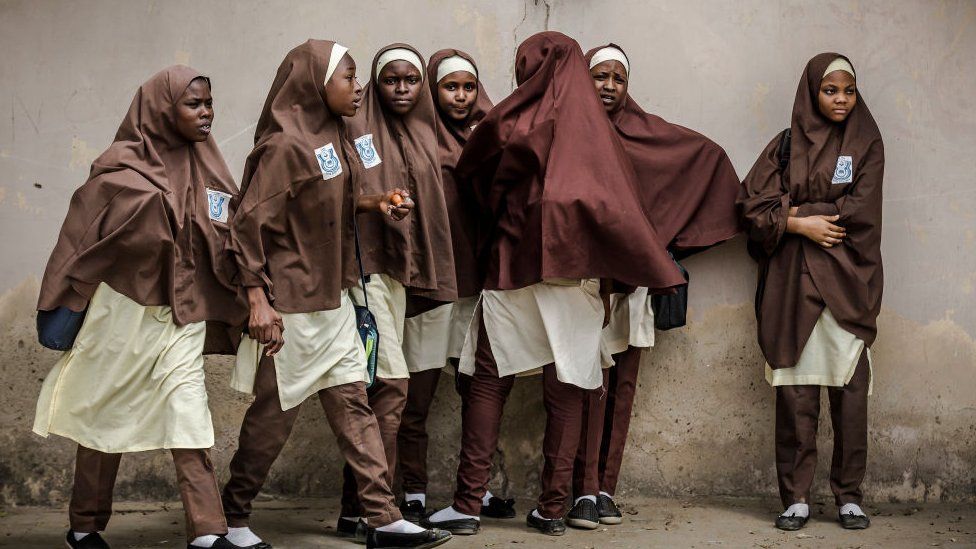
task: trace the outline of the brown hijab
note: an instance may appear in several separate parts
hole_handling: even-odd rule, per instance
[[[637,173],[642,205],[658,234],[676,254],[682,255],[723,242],[738,233],[739,224],[735,201],[740,186],[738,177],[724,149],[703,135],[644,111],[629,94],[609,116]],[[613,43],[590,50],[585,56],[588,66],[593,56],[603,48],[610,47],[624,51]]]
[[[641,209],[635,175],[623,148],[594,92],[584,56],[575,40],[552,31],[535,34],[520,45],[516,54],[517,90],[493,108],[473,132],[457,164],[456,177],[470,187],[483,215],[479,227],[479,254],[485,270],[485,289],[517,289],[551,278],[611,278],[631,286],[645,286],[654,291],[665,291],[684,283],[684,279],[667,254],[665,246]]]
[[[365,272],[386,274],[405,286],[408,294],[442,302],[456,301],[457,294],[450,226],[441,180],[441,174],[435,125],[437,116],[429,87],[421,85],[417,105],[403,117],[386,112],[376,89],[377,63],[381,55],[388,50],[402,48],[414,52],[423,63],[423,57],[410,45],[395,43],[380,49],[373,60],[370,78],[364,89],[363,107],[349,122],[350,133],[356,141],[356,147],[366,167],[362,194],[382,193],[393,187],[406,188],[416,204],[410,215],[400,221],[378,216],[359,216],[360,239]]]
[[[760,268],[756,302],[760,346],[773,369],[794,366],[825,305],[842,327],[870,345],[874,342],[883,286],[882,260],[880,251],[884,152],[880,132],[859,89],[857,103],[844,123],[834,124],[819,113],[818,98],[823,73],[834,59],[845,57],[835,53],[822,53],[809,60],[798,86],[792,114],[789,173],[780,173],[778,151],[782,134],[776,136],[767,146],[743,182],[738,201]],[[785,233],[789,207],[797,205],[799,218],[814,215],[840,215],[837,224],[846,228],[847,235],[839,244],[827,249],[802,236]]]
[[[437,140],[444,196],[450,223],[457,287],[459,297],[468,297],[477,295],[481,290],[476,258],[477,220],[466,209],[454,175],[455,165],[473,129],[493,106],[479,78],[477,99],[467,119],[460,124],[449,118],[437,108],[438,115],[436,119]],[[458,56],[468,61],[478,70],[474,59],[466,53],[455,49],[442,49],[432,55],[427,66],[427,77],[429,86],[436,103],[438,81],[437,74],[440,63],[447,58]]]
[[[322,40],[309,40],[289,52],[280,65],[264,105],[255,133],[255,146],[246,160],[239,207],[232,224],[232,244],[237,255],[243,286],[265,286],[277,311],[289,313],[314,312],[339,308],[342,290],[358,283],[352,226],[353,203],[362,175],[362,169],[352,144],[345,132],[342,118],[331,113],[327,107],[325,85],[329,61],[334,42]]]
[[[143,306],[171,306],[174,323],[181,325],[207,320],[239,323],[247,314],[233,282],[233,265],[225,251],[228,216],[234,214],[229,204],[238,191],[212,135],[205,142],[189,142],[178,133],[175,120],[176,103],[194,78],[207,78],[192,68],[176,65],[158,72],[139,88],[111,146],[93,162],[88,180],[74,193],[56,245],[49,260],[42,283],[37,309],[50,310],[63,306],[76,311],[84,310],[99,284],[103,282]]]

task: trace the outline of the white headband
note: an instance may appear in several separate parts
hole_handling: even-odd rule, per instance
[[[853,67],[848,60],[842,57],[837,57],[827,67],[823,74],[822,79],[832,72],[840,70],[849,73],[852,77],[856,77]]]
[[[325,78],[326,83],[329,81],[336,69],[340,61],[348,50],[349,49],[337,43],[335,43],[332,48]]]
[[[454,72],[464,71],[469,73],[478,78],[477,70],[472,63],[460,56],[455,55],[444,59],[438,64],[436,79],[438,83],[446,76]]]
[[[376,78],[379,83],[379,75],[383,68],[389,63],[393,61],[400,60],[406,61],[412,64],[420,72],[422,80],[424,72],[419,56],[410,50],[403,48],[394,48],[384,52],[377,61],[376,66]]]
[[[624,67],[628,75],[630,70],[629,62],[625,54],[617,48],[613,47],[604,47],[597,51],[593,56],[589,64],[590,69],[603,62],[611,60],[619,61]]]

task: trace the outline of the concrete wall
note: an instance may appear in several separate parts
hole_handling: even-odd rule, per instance
[[[63,504],[70,487],[73,447],[66,440],[42,440],[29,432],[39,385],[57,356],[35,344],[32,314],[40,275],[74,188],[84,180],[90,161],[108,145],[136,87],[161,66],[186,62],[212,75],[217,111],[215,134],[234,173],[240,174],[257,116],[275,68],[286,51],[308,37],[334,38],[351,47],[363,71],[377,48],[392,41],[409,41],[427,55],[440,47],[459,47],[476,55],[491,95],[501,99],[512,87],[512,55],[519,40],[547,27],[573,35],[585,49],[613,40],[629,51],[632,64],[631,92],[646,109],[703,132],[725,146],[742,176],[774,133],[787,125],[799,74],[810,55],[831,50],[849,54],[859,71],[859,87],[881,126],[887,149],[884,251],[887,281],[875,358],[867,497],[919,501],[976,499],[976,186],[976,115],[976,5],[970,2],[869,1],[865,2],[667,1],[419,1],[274,3],[242,0],[214,2],[56,2],[6,1],[0,8],[0,245],[0,400],[0,502]],[[661,494],[773,494],[775,489],[772,453],[773,393],[763,380],[751,303],[756,272],[739,239],[687,262],[692,275],[690,326],[658,337],[658,346],[645,357],[620,492]],[[266,490],[270,494],[317,495],[333,493],[339,477],[335,444],[317,404],[309,401]],[[538,379],[520,380],[508,405],[494,486],[497,492],[532,494],[537,490],[542,415]],[[446,381],[432,412],[431,492],[444,497],[451,490],[456,459],[459,402]],[[223,476],[248,399],[227,389],[228,360],[208,360],[208,377],[217,432],[215,459]],[[134,498],[171,498],[175,495],[168,455],[150,451],[124,459],[117,495]],[[830,421],[823,422],[820,478],[826,476],[830,444]]]

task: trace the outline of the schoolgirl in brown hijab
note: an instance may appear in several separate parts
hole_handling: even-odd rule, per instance
[[[407,189],[416,208],[402,224],[379,218],[361,218],[359,226],[369,305],[376,318],[381,341],[378,352],[376,381],[369,391],[369,403],[378,418],[391,472],[396,467],[397,434],[406,400],[409,371],[402,347],[408,301],[421,300],[425,303],[422,310],[434,305],[456,301],[457,294],[450,226],[443,188],[436,130],[437,118],[430,88],[425,83],[424,62],[417,50],[406,44],[391,44],[379,50],[372,61],[370,79],[364,89],[362,110],[350,121],[350,131],[365,169],[363,192],[375,192],[389,184]],[[355,516],[358,506],[352,477],[346,473],[342,501],[342,516]],[[358,289],[351,295],[358,305],[364,305],[364,293]]]
[[[542,372],[547,417],[541,494],[537,507],[527,515],[527,524],[551,536],[565,533],[563,518],[580,432],[585,391],[602,387],[601,368],[610,361],[600,342],[607,311],[601,295],[601,279],[613,279],[663,292],[684,282],[640,206],[634,174],[621,145],[594,93],[582,52],[575,40],[554,31],[533,35],[519,46],[515,65],[518,88],[490,112],[474,130],[458,162],[455,175],[473,195],[480,215],[478,239],[484,289],[476,319],[461,356],[461,371],[474,375],[463,416],[461,457],[453,506],[431,515],[429,523],[473,534],[479,527],[477,516],[497,442],[502,409],[516,376]]]
[[[356,66],[346,48],[328,40],[310,40],[290,51],[279,67],[256,128],[255,145],[245,165],[240,204],[232,222],[232,242],[250,304],[249,336],[242,342],[231,386],[256,395],[243,420],[238,448],[230,464],[231,477],[222,494],[233,540],[268,547],[248,528],[252,502],[290,434],[303,400],[317,394],[356,486],[362,507],[353,518],[339,521],[339,534],[354,537],[361,518],[365,522],[367,541],[370,547],[433,547],[449,539],[449,534],[423,530],[401,519],[391,491],[392,478],[386,462],[379,426],[366,398],[366,355],[356,327],[354,308],[347,291],[358,283],[353,223],[356,210],[399,220],[409,212],[391,204],[399,189],[360,196],[362,169],[342,117],[354,115],[359,106],[363,91],[356,78]]]
[[[427,65],[427,82],[437,108],[436,129],[443,190],[451,228],[454,261],[459,300],[455,303],[447,303],[405,319],[403,350],[410,376],[407,398],[398,435],[398,461],[404,493],[404,500],[400,508],[406,519],[418,522],[426,513],[427,461],[427,442],[426,419],[444,367],[449,361],[456,371],[461,349],[480,291],[476,260],[476,219],[468,212],[454,176],[454,169],[463,147],[474,128],[493,105],[479,79],[479,74],[474,59],[463,51],[443,48],[432,55]],[[482,515],[504,518],[514,517],[514,500],[505,500],[492,496],[489,490],[483,498]],[[456,387],[463,393],[467,384],[458,380]]]
[[[705,136],[644,111],[628,92],[630,62],[624,51],[614,43],[589,50],[586,57],[596,91],[636,171],[642,205],[658,234],[676,256],[683,257],[725,241],[739,232],[739,223],[734,201],[739,189],[739,180],[725,150]],[[592,529],[601,524],[618,524],[622,517],[613,500],[629,426],[641,356],[654,343],[654,321],[649,295],[644,287],[629,294],[614,294],[610,323],[604,332],[610,352],[614,354],[614,366],[604,371],[608,394],[592,396],[587,405],[587,420],[574,475],[574,492],[578,502],[567,518],[569,525]]]
[[[880,249],[884,153],[881,135],[857,83],[854,69],[847,57],[834,53],[822,53],[809,60],[797,90],[790,128],[769,143],[744,181],[738,201],[750,240],[750,251],[760,264],[756,298],[759,344],[767,361],[766,380],[776,388],[776,462],[781,499],[786,510],[776,521],[777,527],[791,531],[803,527],[809,516],[809,499],[816,461],[816,442],[821,386],[827,386],[835,440],[830,482],[844,528],[865,529],[870,523],[860,506],[867,448],[867,399],[871,386],[870,347],[874,341],[884,282]]]
[[[122,453],[166,448],[172,452],[185,510],[189,547],[238,547],[223,537],[227,530],[208,450],[215,442],[204,379],[203,356],[207,339],[207,323],[240,324],[245,311],[231,282],[233,266],[224,253],[232,200],[238,192],[210,131],[214,115],[209,78],[186,66],[172,66],[154,75],[139,88],[111,146],[93,162],[88,181],[74,193],[60,235],[45,272],[38,307],[41,312],[64,308],[87,313],[71,349],[64,354],[46,379],[37,405],[34,430],[39,435],[57,434],[78,442],[73,492],[69,508],[70,528],[64,544],[72,548],[104,548],[109,546],[99,535],[111,517],[112,493]]]

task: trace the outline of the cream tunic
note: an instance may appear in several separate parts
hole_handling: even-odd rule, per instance
[[[848,384],[853,376],[861,354],[865,349],[865,342],[843,329],[837,322],[829,310],[825,306],[795,366],[790,368],[773,369],[766,363],[765,368],[766,381],[772,386],[793,385],[814,385],[840,387]],[[869,396],[873,389],[873,376],[869,371]],[[871,369],[871,349],[867,349],[868,364]]]
[[[214,435],[204,378],[203,348],[205,339],[205,322],[177,326],[173,321],[170,306],[142,306],[101,282],[92,298],[85,319],[72,348],[63,354],[45,380],[38,400],[33,431],[40,435],[57,434],[73,440],[82,446],[108,453],[132,452],[166,448],[211,448],[214,444]]]
[[[343,291],[338,309],[305,313],[281,313],[285,329],[284,333],[285,343],[274,359],[280,405],[283,411],[296,407],[312,395],[323,389],[348,383],[368,381],[365,350],[356,327],[355,310],[347,292]],[[230,382],[231,387],[242,392],[253,394],[256,373],[264,346],[245,335],[238,349],[237,360]]]
[[[369,300],[369,307],[376,320],[378,331],[380,335],[377,359],[377,377],[388,379],[400,379],[409,377],[409,372],[403,350],[403,346],[406,300],[405,288],[399,282],[384,274],[371,274],[366,286]],[[350,296],[355,304],[361,306],[365,305],[361,286],[350,289]]]
[[[555,279],[515,290],[482,292],[480,303],[486,330],[500,376],[538,373],[543,366],[554,362],[558,380],[586,389],[594,389],[602,386],[602,366],[613,363],[602,339],[603,305],[599,293],[599,281],[595,279],[579,280]],[[477,345],[479,323],[476,311],[461,353],[460,371],[470,375],[474,373],[474,356]]]
[[[653,347],[655,334],[654,329],[654,316],[651,301],[651,296],[646,287],[638,287],[635,291],[629,294],[611,294],[611,315],[609,324],[603,331],[603,335],[607,349],[613,355],[624,351],[630,346],[640,348],[646,348]]]
[[[478,301],[478,296],[463,298],[456,302],[443,305],[405,320],[403,344],[403,351],[408,369],[412,373],[445,367],[449,358],[459,358],[466,335]]]

